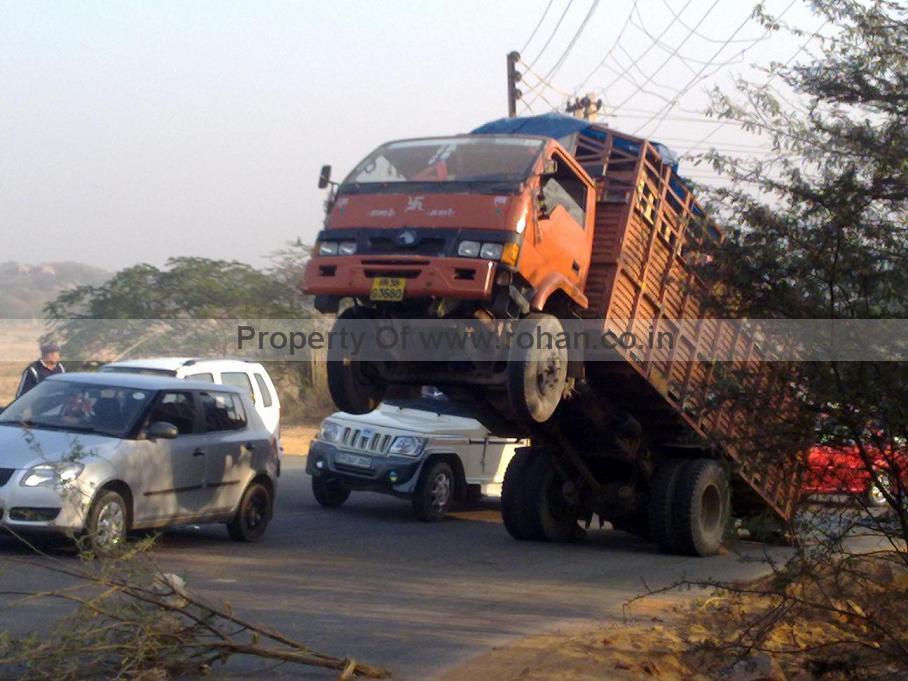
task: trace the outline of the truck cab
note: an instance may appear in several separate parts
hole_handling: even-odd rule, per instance
[[[340,314],[339,320],[397,318],[496,320],[536,319],[550,332],[560,328],[559,318],[579,314],[588,304],[584,291],[590,263],[596,193],[596,185],[574,158],[554,139],[527,135],[465,135],[396,141],[382,145],[356,166],[329,199],[327,217],[303,279],[302,290],[314,296],[318,310],[335,314],[348,302],[354,303]],[[568,383],[568,358],[562,352],[544,357],[513,357],[484,381],[492,393],[507,393],[506,401],[520,418],[544,422],[555,409]],[[337,406],[349,413],[366,413],[376,408],[388,384],[407,382],[406,375],[383,363],[339,358],[329,362],[329,385]],[[456,373],[440,366],[413,376],[413,383],[476,383],[461,365]],[[555,377],[550,381],[536,381],[527,371]]]

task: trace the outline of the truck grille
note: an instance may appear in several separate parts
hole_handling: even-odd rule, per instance
[[[16,469],[4,468],[0,468],[0,487],[6,484],[12,476]]]
[[[367,429],[345,427],[342,442],[343,446],[352,450],[360,451],[372,454],[384,454],[390,445],[392,439],[391,435],[385,434]]]

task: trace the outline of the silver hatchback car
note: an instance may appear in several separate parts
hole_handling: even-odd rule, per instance
[[[123,543],[129,530],[187,523],[225,522],[232,539],[252,542],[262,537],[272,516],[278,469],[278,447],[245,393],[236,388],[164,377],[124,374],[73,374],[53,375],[0,412],[0,527],[20,533],[51,531],[86,537],[96,551],[108,551]]]

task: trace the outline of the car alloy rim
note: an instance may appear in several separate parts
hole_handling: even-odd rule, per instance
[[[266,502],[262,491],[257,491],[250,496],[245,508],[245,514],[246,524],[249,529],[255,529],[262,523],[266,510],[265,511]]]
[[[879,484],[873,482],[871,483],[870,494],[871,500],[878,505],[883,505],[887,501],[884,493],[882,487],[886,487],[888,490],[888,479],[883,475],[879,475]]]
[[[433,480],[431,491],[432,503],[434,508],[439,511],[443,511],[449,501],[451,484],[447,473],[439,473]]]
[[[125,515],[123,509],[119,503],[115,502],[110,502],[104,506],[98,514],[96,536],[97,544],[103,548],[110,548],[119,544],[125,531]]]

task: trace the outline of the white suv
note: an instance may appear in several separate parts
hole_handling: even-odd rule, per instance
[[[116,372],[168,376],[232,386],[242,389],[249,395],[265,426],[277,440],[279,453],[283,454],[283,449],[280,445],[280,401],[272,380],[263,366],[259,363],[233,359],[218,359],[166,357],[116,361],[100,367],[100,372]]]

